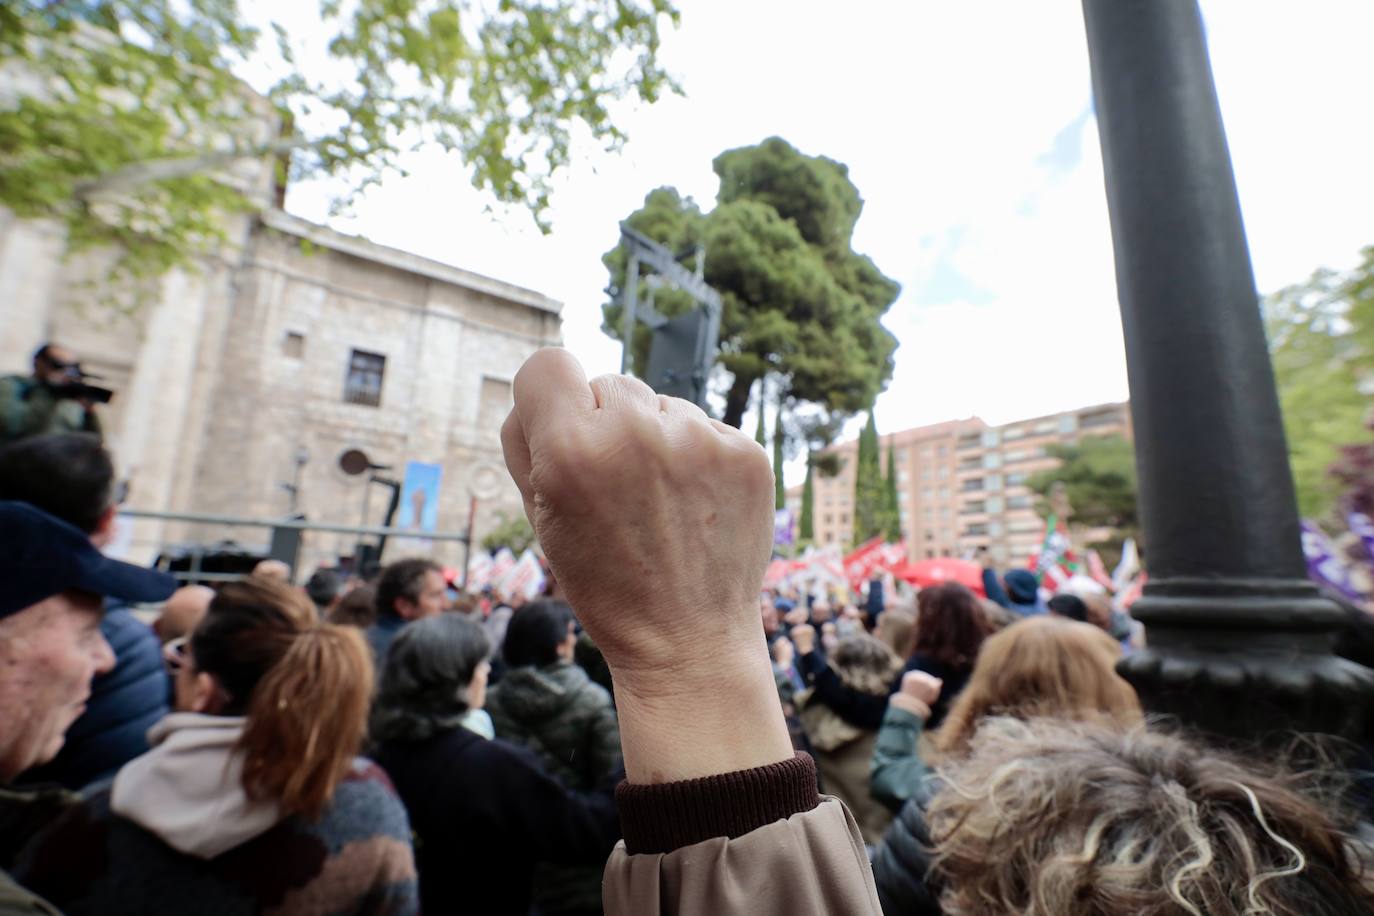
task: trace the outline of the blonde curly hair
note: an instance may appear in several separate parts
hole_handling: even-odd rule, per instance
[[[1292,778],[1261,774],[1240,761],[1172,735],[1084,722],[995,718],[984,721],[970,743],[970,755],[957,762],[927,812],[935,849],[934,876],[945,889],[942,904],[947,916],[1231,916],[1346,916],[1374,912],[1374,883],[1365,865],[1369,850],[1343,832],[1332,812],[1297,789]]]

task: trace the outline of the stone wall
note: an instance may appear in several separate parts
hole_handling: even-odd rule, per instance
[[[509,405],[509,383],[522,361],[539,346],[560,343],[560,304],[534,292],[337,233],[273,210],[237,223],[224,250],[195,273],[176,271],[163,278],[133,318],[103,311],[81,281],[100,274],[98,258],[62,261],[62,236],[52,226],[0,217],[0,372],[26,371],[32,350],[46,338],[63,342],[119,393],[102,411],[120,472],[130,478],[132,508],[275,519],[286,514],[298,450],[310,455],[302,470],[298,508],[312,521],[357,525],[363,518],[364,481],[339,472],[336,459],[345,449],[360,448],[400,480],[407,461],[439,462],[444,469],[437,526],[450,532],[464,529],[474,477],[498,484],[478,506],[478,536],[521,505],[501,459],[498,428]],[[167,547],[232,539],[255,548],[267,544],[265,529],[139,521],[132,535],[130,557],[144,561]],[[380,407],[344,402],[345,375],[354,348],[386,357]],[[353,551],[354,536],[316,533],[307,535],[301,573]],[[386,489],[373,485],[366,521],[379,525],[386,505]],[[459,544],[435,545],[434,557],[455,566],[462,558]],[[387,545],[391,559],[421,544]]]

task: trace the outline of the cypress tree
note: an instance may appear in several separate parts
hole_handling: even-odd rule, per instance
[[[759,381],[759,392],[757,400],[757,408],[758,414],[755,438],[757,443],[766,447],[765,406],[765,385],[763,380]]]
[[[887,524],[886,533],[889,541],[898,542],[902,539],[900,504],[899,502],[895,456],[895,447],[889,442],[887,461],[887,471],[885,483],[885,511]]]
[[[870,410],[867,424],[859,437],[855,483],[854,543],[858,544],[884,533],[886,521],[884,484],[881,473],[878,437],[874,412]]]
[[[780,402],[777,410],[772,442],[773,460],[773,469],[775,477],[775,509],[784,509],[786,504],[783,461],[784,431],[783,427],[782,406]]]
[[[814,540],[813,513],[814,496],[813,481],[813,463],[808,452],[807,471],[802,493],[798,538],[808,542]]]

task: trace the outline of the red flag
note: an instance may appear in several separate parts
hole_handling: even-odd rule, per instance
[[[1087,566],[1089,575],[1092,579],[1105,587],[1110,592],[1113,586],[1111,577],[1105,569],[1105,565],[1097,551],[1090,549],[1087,553]]]
[[[853,590],[858,591],[863,582],[867,581],[875,569],[886,568],[885,562],[888,552],[888,547],[881,536],[872,539],[859,547],[844,558],[843,565],[846,579]]]

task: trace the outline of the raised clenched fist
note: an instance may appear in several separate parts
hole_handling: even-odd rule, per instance
[[[815,646],[816,634],[815,628],[809,624],[800,624],[790,629],[790,636],[798,655],[806,655],[813,651]]]
[[[923,671],[913,670],[904,673],[901,683],[900,692],[920,701],[928,706],[933,705],[939,697],[943,684],[942,679],[933,676]]]
[[[712,419],[692,403],[656,394],[638,379],[604,375],[589,382],[577,360],[562,349],[544,349],[531,356],[514,379],[514,407],[501,432],[506,461],[552,571],[582,623],[605,656],[620,687],[653,689],[655,685],[718,668],[722,653],[761,653],[761,626],[757,605],[763,572],[772,552],[773,475],[766,452],[746,434]]]

